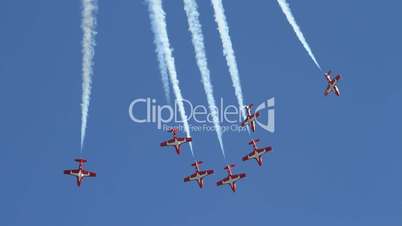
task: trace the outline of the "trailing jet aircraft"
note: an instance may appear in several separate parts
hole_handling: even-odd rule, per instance
[[[229,185],[230,186],[232,191],[235,192],[236,192],[237,188],[237,186],[236,182],[241,179],[247,176],[246,175],[245,173],[233,174],[232,172],[232,168],[236,165],[232,164],[229,164],[223,168],[228,172],[228,176],[222,179],[217,182],[217,186],[225,185]]]
[[[75,161],[79,163],[78,169],[66,170],[64,170],[64,174],[65,174],[77,177],[76,178],[77,186],[80,187],[80,186],[83,181],[85,177],[96,177],[96,173],[95,172],[91,172],[84,169],[84,163],[85,163],[88,161],[84,159],[75,159]]]
[[[184,182],[194,181],[198,181],[197,182],[200,188],[203,188],[204,184],[204,177],[208,176],[214,173],[214,171],[210,169],[202,171],[200,169],[200,165],[204,162],[200,161],[196,161],[191,165],[195,167],[195,173],[194,173],[191,175],[184,178]]]

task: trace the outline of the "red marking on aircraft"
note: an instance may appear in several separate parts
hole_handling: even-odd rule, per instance
[[[225,185],[229,185],[230,186],[232,191],[235,192],[236,192],[237,188],[237,186],[236,182],[241,179],[247,176],[246,175],[245,173],[233,174],[232,172],[232,168],[236,165],[232,164],[229,164],[223,168],[228,172],[228,176],[222,179],[217,182],[217,186]]]
[[[248,143],[253,146],[253,151],[247,155],[242,158],[243,161],[246,161],[251,159],[255,159],[260,167],[261,165],[262,167],[263,161],[262,155],[268,152],[270,152],[272,151],[272,147],[270,146],[262,148],[258,148],[257,146],[257,142],[261,141],[258,139],[253,139]]]
[[[259,112],[255,112],[254,114],[251,113],[251,109],[253,105],[254,104],[249,104],[251,105],[246,105],[245,108],[247,112],[247,115],[245,119],[241,124],[241,127],[243,127],[247,125],[249,125],[252,131],[255,132],[256,128],[256,120],[260,115],[260,113]]]
[[[333,79],[331,75],[331,71],[327,71],[329,72],[325,73],[325,77],[328,83],[328,84],[325,90],[324,91],[324,95],[326,96],[333,92],[338,96],[340,96],[340,91],[337,85],[338,81],[341,79],[341,75],[339,74],[336,75],[334,79]]]
[[[84,159],[75,159],[75,161],[79,163],[79,165],[77,169],[68,170],[64,170],[64,174],[65,174],[77,177],[76,178],[77,186],[80,187],[80,186],[83,181],[85,177],[96,177],[96,173],[94,172],[88,171],[84,169],[84,163],[85,163],[88,161]]]
[[[179,156],[181,149],[180,151],[180,146],[185,143],[193,141],[191,137],[177,137],[177,135],[178,129],[176,128],[172,128],[174,129],[170,129],[169,132],[172,132],[173,136],[173,138],[168,140],[161,143],[160,144],[161,147],[170,146],[174,147],[176,151],[176,152]]]
[[[208,176],[214,173],[214,171],[210,169],[202,171],[200,169],[200,165],[204,162],[200,161],[196,161],[191,165],[195,167],[195,173],[194,173],[191,175],[184,178],[184,182],[197,181],[198,184],[200,188],[203,188],[204,184],[204,177]]]

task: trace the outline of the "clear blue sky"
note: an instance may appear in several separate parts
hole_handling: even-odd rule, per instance
[[[341,97],[323,97],[324,79],[298,41],[275,1],[223,1],[238,62],[246,102],[259,103],[271,97],[276,97],[276,131],[273,135],[258,129],[255,136],[261,138],[261,145],[273,145],[274,152],[265,158],[265,164],[261,169],[253,162],[237,165],[236,172],[245,171],[249,176],[239,183],[238,193],[215,186],[216,180],[226,174],[215,133],[193,133],[194,149],[207,168],[215,168],[216,174],[206,180],[206,187],[202,191],[194,184],[183,184],[183,177],[191,173],[191,157],[187,145],[181,157],[176,156],[173,150],[160,149],[158,143],[169,136],[151,124],[132,124],[128,114],[129,103],[135,98],[152,97],[163,105],[164,99],[146,4],[143,0],[124,0],[100,1],[93,90],[84,155],[89,161],[87,167],[98,172],[98,178],[86,180],[81,188],[77,189],[73,178],[62,175],[62,169],[75,167],[72,159],[80,155],[81,52],[80,1],[37,0],[33,1],[1,0],[0,5],[0,141],[2,182],[0,188],[0,226],[31,225],[45,226],[160,225],[172,226],[225,225],[240,226],[244,225],[373,226],[377,225],[402,226],[402,91],[401,58],[402,54],[401,1],[394,0],[378,1],[289,1],[295,16],[322,67],[342,73]],[[184,97],[198,104],[207,104],[195,60],[182,1],[164,1],[169,33]],[[209,0],[201,0],[199,5],[215,96],[236,105],[236,102]],[[225,133],[223,140],[229,161],[237,163],[249,150],[247,134]]]

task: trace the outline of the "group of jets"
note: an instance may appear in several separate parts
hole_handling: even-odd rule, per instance
[[[75,160],[79,164],[77,169],[64,170],[64,174],[74,176],[76,177],[76,183],[79,188],[85,177],[96,177],[96,173],[84,169],[84,164],[87,160],[80,158]],[[236,165],[232,164],[227,164],[224,168],[227,172],[228,176],[216,182],[217,186],[225,185],[229,185],[232,191],[235,192],[237,188],[236,182],[246,177],[245,173],[233,174],[232,168]],[[210,169],[205,170],[201,170],[200,165],[204,162],[200,161],[196,161],[191,165],[195,167],[195,171],[192,175],[184,177],[184,182],[196,181],[201,189],[204,185],[204,177],[214,174],[214,170]],[[262,155],[273,150],[271,146],[260,148],[256,146],[260,139],[252,139],[249,143],[253,148],[252,152],[242,158],[243,161],[255,159],[258,165],[262,166],[263,162]],[[169,146],[174,147],[177,154],[179,155],[181,150],[180,146],[185,143],[192,142],[192,137],[177,137],[178,128],[173,128],[168,132],[172,132],[173,136],[172,138],[159,144],[162,147]],[[338,74],[333,79],[330,70],[324,74],[326,81],[327,79],[328,84],[324,91],[324,95],[327,96],[334,91],[335,95],[340,96],[340,91],[337,85],[339,80],[340,80],[342,75]],[[252,113],[251,109],[253,105],[249,105],[245,106],[247,114],[241,125],[243,127],[248,125],[254,133],[256,129],[256,119],[260,116],[259,112]]]
[[[229,164],[224,167],[228,175],[224,178],[216,182],[217,186],[225,185],[229,185],[232,191],[234,192],[237,190],[237,186],[236,182],[246,177],[245,173],[234,174],[232,170],[235,165],[233,164]],[[214,174],[214,170],[210,169],[205,170],[201,170],[200,165],[204,162],[200,161],[196,161],[191,165],[196,168],[194,173],[188,176],[184,177],[184,182],[195,181],[201,189],[204,185],[204,177]],[[160,146],[165,147],[169,146],[175,148],[177,154],[179,155],[181,150],[181,145],[185,143],[192,142],[192,137],[177,137],[178,128],[174,128],[168,131],[172,133],[173,137],[170,139],[161,143]],[[253,139],[248,143],[253,146],[252,152],[242,158],[243,161],[254,159],[256,160],[258,165],[262,166],[263,162],[262,155],[268,152],[272,151],[272,147],[257,148],[257,143],[260,139]],[[253,105],[251,104],[246,106],[245,106],[247,114],[244,120],[241,124],[242,128],[243,127],[248,125],[254,133],[256,129],[256,119],[260,116],[259,112],[252,113],[251,109]]]

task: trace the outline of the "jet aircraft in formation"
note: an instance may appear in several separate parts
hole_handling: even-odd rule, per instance
[[[194,173],[191,175],[184,178],[184,182],[196,181],[201,189],[204,185],[204,177],[211,175],[214,173],[214,170],[210,169],[202,171],[200,169],[200,165],[204,162],[200,161],[196,161],[191,165],[195,167],[195,173]]]
[[[200,165],[204,162],[200,161],[195,161],[192,165],[195,169],[194,173],[188,176],[184,177],[184,182],[188,182],[195,181],[201,189],[204,187],[204,178],[213,174],[215,170],[209,169],[205,170],[201,170]],[[227,164],[224,168],[227,172],[227,176],[217,182],[217,186],[225,185],[229,185],[232,191],[236,193],[237,187],[236,182],[245,177],[246,177],[246,173],[233,174],[232,169],[235,165],[233,164]],[[260,167],[262,166],[263,160],[262,155],[273,150],[271,146],[262,148],[258,148],[256,144],[260,139],[253,139],[248,143],[253,146],[253,151],[241,159],[244,161],[255,159]],[[165,141],[160,144],[161,147],[170,146],[175,147],[177,154],[180,154],[181,148],[180,150],[181,145],[185,143],[192,142],[192,137],[177,137],[178,130],[177,128],[173,128],[168,131],[173,133],[173,138],[169,140]],[[255,132],[255,120],[260,116],[259,112],[252,113],[251,109],[253,105],[251,104],[244,107],[247,109],[247,115],[246,119],[242,122],[242,126],[249,125],[252,131]]]
[[[64,170],[64,174],[74,176],[76,177],[76,183],[78,187],[80,187],[85,177],[96,177],[96,173],[84,169],[84,164],[88,161],[84,159],[74,159],[79,164],[77,169]],[[200,170],[200,165],[204,162],[200,161],[196,161],[191,165],[195,167],[195,172],[191,175],[184,178],[184,182],[196,181],[201,189],[204,185],[204,177],[214,174],[214,170],[210,169],[204,170]],[[228,172],[228,176],[218,181],[216,186],[229,185],[234,193],[237,189],[237,185],[236,182],[242,178],[246,177],[246,173],[232,174],[232,168],[236,165],[232,164],[227,164],[224,169]],[[258,139],[252,139],[249,143],[253,148],[252,152],[242,158],[243,161],[255,159],[260,167],[263,163],[262,155],[272,151],[272,147],[268,146],[263,148],[257,148],[257,142],[261,141]],[[192,142],[192,137],[177,137],[178,128],[173,128],[169,130],[174,137],[159,144],[162,147],[170,146],[175,148],[177,154],[179,155],[181,151],[181,145],[185,143]],[[335,95],[340,96],[340,91],[338,85],[339,80],[341,80],[341,75],[337,74],[333,79],[330,70],[324,74],[328,84],[324,91],[324,95],[327,96],[334,91]],[[252,113],[253,104],[245,105],[246,117],[241,123],[242,128],[243,127],[248,125],[254,133],[256,130],[256,119],[260,116],[260,112]]]
[[[241,127],[243,127],[247,125],[249,125],[250,128],[254,133],[256,129],[256,120],[260,115],[260,113],[259,112],[251,113],[251,109],[253,106],[253,104],[250,104],[245,106],[246,112],[246,117],[242,123],[241,122]]]
[[[185,143],[193,141],[191,137],[177,137],[178,128],[173,128],[169,130],[170,133],[171,131],[173,135],[172,139],[170,139],[161,143],[160,144],[161,148],[162,147],[170,146],[175,148],[177,155],[179,155],[181,150],[180,147],[181,145]]]
[[[235,165],[233,164],[229,164],[223,168],[228,172],[228,176],[222,179],[217,182],[217,186],[228,185],[229,185],[232,191],[235,192],[236,192],[237,188],[237,186],[236,182],[240,180],[241,179],[246,177],[246,175],[245,173],[233,174],[232,169]]]
[[[329,71],[323,75],[325,76],[325,77],[328,83],[328,84],[324,91],[324,95],[326,96],[333,92],[338,96],[340,96],[340,91],[337,85],[339,80],[341,79],[341,75],[339,74],[336,75],[335,78],[332,78],[331,73],[331,71]]]
[[[263,161],[262,155],[268,152],[270,152],[272,151],[272,147],[270,146],[262,148],[258,148],[257,146],[257,142],[261,141],[258,139],[253,139],[248,143],[253,146],[253,148],[252,152],[242,158],[243,162],[244,161],[255,159],[260,167],[261,165],[262,167]]]

